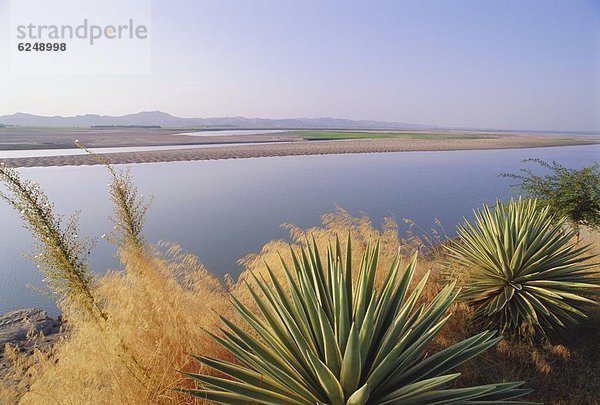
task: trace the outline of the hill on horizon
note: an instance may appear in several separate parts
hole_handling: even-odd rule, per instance
[[[236,117],[190,118],[179,117],[160,111],[145,111],[121,116],[115,116],[92,114],[87,114],[68,117],[58,116],[44,116],[26,113],[17,113],[10,115],[0,116],[0,126],[69,127],[114,126],[150,126],[173,127],[204,127],[290,129],[415,129],[435,128],[430,126],[404,123],[368,120],[356,120],[332,118],[298,118],[276,119]]]

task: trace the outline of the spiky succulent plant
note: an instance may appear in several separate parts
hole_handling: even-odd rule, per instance
[[[248,287],[261,314],[256,314],[233,297],[233,303],[253,333],[224,318],[222,335],[212,335],[215,341],[230,351],[239,363],[232,363],[204,356],[196,357],[200,362],[225,375],[221,377],[193,374],[187,374],[201,383],[204,389],[187,391],[195,396],[218,403],[233,404],[352,404],[481,403],[508,402],[529,392],[519,387],[521,382],[509,382],[453,389],[448,385],[460,375],[450,370],[491,347],[498,341],[493,332],[483,332],[430,356],[424,354],[428,345],[448,320],[447,310],[458,294],[453,285],[447,285],[428,305],[419,300],[428,279],[425,275],[414,288],[409,288],[415,272],[416,255],[404,271],[400,270],[400,259],[396,257],[379,292],[375,287],[375,277],[378,266],[379,245],[366,249],[356,280],[352,279],[350,239],[343,259],[339,241],[328,249],[324,266],[315,242],[297,255],[292,252],[293,266],[292,270],[281,260],[287,283],[287,291],[267,267],[268,282],[255,278],[257,288]]]
[[[458,228],[459,239],[446,246],[449,253],[466,275],[466,285],[462,296],[475,308],[475,316],[488,328],[498,329],[503,333],[519,335],[520,334],[557,337],[586,318],[586,309],[596,303],[588,297],[599,287],[589,252],[589,246],[578,244],[575,240],[575,233],[564,226],[565,219],[555,220],[547,207],[540,207],[537,200],[521,199],[504,204],[499,201],[493,209],[487,206],[475,212],[474,225],[467,221]]]

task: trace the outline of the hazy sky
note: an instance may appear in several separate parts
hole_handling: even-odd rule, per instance
[[[0,0],[0,115],[25,112],[47,115],[71,115],[89,113],[118,115],[145,110],[159,110],[186,117],[239,116],[272,118],[293,117],[331,117],[396,121],[437,125],[516,129],[583,130],[600,131],[600,1],[505,0],[375,1],[152,1],[152,73],[135,75],[10,75],[7,60],[8,0]]]

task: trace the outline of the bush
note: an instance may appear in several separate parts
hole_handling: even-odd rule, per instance
[[[520,169],[525,175],[503,174],[501,175],[522,181],[518,187],[529,197],[538,199],[542,205],[548,205],[551,213],[558,217],[567,217],[579,237],[579,226],[586,226],[596,229],[600,229],[600,165],[596,163],[578,170],[565,167],[556,162],[548,163],[539,159],[528,159],[523,162],[534,162],[552,173],[544,176],[535,175],[530,169]]]
[[[564,230],[565,218],[555,220],[549,206],[543,207],[535,200],[520,199],[506,204],[499,202],[492,210],[487,206],[475,213],[475,225],[468,222],[458,228],[459,239],[445,247],[450,255],[462,269],[466,278],[463,296],[475,310],[475,316],[486,327],[498,328],[502,333],[530,336],[536,332],[544,336],[561,337],[565,331],[571,330],[587,317],[586,308],[596,303],[585,296],[594,292],[599,287],[597,278],[592,278],[594,264],[587,261],[593,257],[585,254],[589,251],[588,246],[578,246],[574,239],[574,231]]]
[[[298,255],[292,251],[293,270],[282,261],[288,292],[267,267],[267,280],[255,278],[255,288],[247,286],[261,315],[256,314],[234,297],[233,303],[239,314],[247,323],[249,331],[224,317],[222,335],[210,333],[215,341],[235,356],[239,364],[203,355],[196,358],[203,364],[231,378],[189,373],[190,377],[204,384],[204,389],[186,391],[199,398],[226,404],[258,403],[263,404],[379,404],[388,403],[403,404],[442,401],[466,403],[483,401],[505,403],[531,391],[519,388],[522,383],[501,383],[463,388],[448,388],[448,384],[458,377],[460,373],[449,373],[452,369],[496,344],[499,338],[494,338],[494,332],[482,332],[428,357],[423,353],[450,317],[445,313],[458,294],[453,284],[448,285],[427,305],[419,299],[427,281],[427,274],[409,294],[416,263],[416,254],[404,272],[400,270],[400,258],[396,256],[379,293],[374,288],[378,266],[379,245],[367,248],[362,260],[357,279],[353,281],[352,272],[351,244],[349,237],[344,258],[339,240],[328,248],[324,267],[316,241],[308,248],[302,248]]]

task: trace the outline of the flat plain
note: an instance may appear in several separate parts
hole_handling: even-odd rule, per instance
[[[0,132],[0,150],[75,149],[75,139],[88,148],[167,146],[190,146],[190,148],[104,153],[97,153],[105,160],[114,164],[230,159],[264,157],[336,154],[396,152],[527,148],[595,144],[600,143],[600,138],[576,135],[478,132],[468,131],[380,131],[336,130],[282,130],[276,133],[249,133],[241,135],[219,135],[213,132],[206,136],[188,136],[196,130],[187,128],[117,129],[59,128],[2,128]],[[16,167],[90,165],[99,164],[94,156],[84,155],[67,155],[63,156],[39,156],[6,158],[1,160],[8,166]]]

